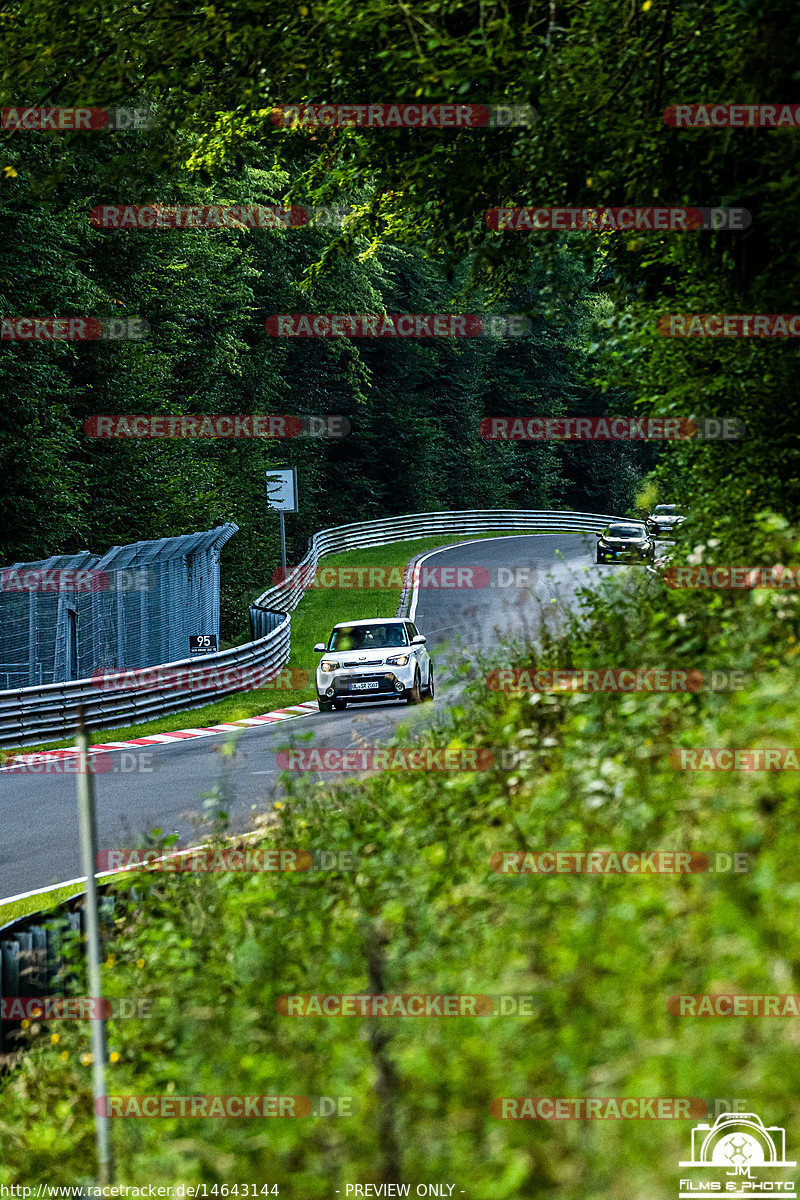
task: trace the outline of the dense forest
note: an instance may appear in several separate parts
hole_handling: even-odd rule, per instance
[[[150,322],[150,336],[142,343],[3,344],[3,561],[84,546],[93,547],[235,520],[242,526],[228,553],[228,614],[276,560],[275,520],[263,511],[263,469],[280,461],[300,467],[302,514],[288,523],[296,554],[311,529],[350,518],[429,508],[548,504],[622,511],[633,503],[637,477],[655,461],[650,447],[486,444],[476,429],[486,413],[652,411],[681,416],[738,415],[749,431],[742,444],[681,443],[660,461],[661,497],[688,501],[706,530],[736,545],[756,535],[749,517],[765,507],[797,514],[797,351],[795,338],[664,338],[657,319],[667,312],[791,312],[796,305],[796,135],[791,128],[677,129],[666,108],[685,99],[791,100],[798,89],[789,54],[798,15],[789,3],[719,2],[704,20],[691,6],[645,0],[609,23],[606,5],[482,6],[479,21],[468,4],[356,5],[270,6],[268,21],[255,1],[133,9],[113,0],[99,26],[85,1],[53,14],[34,0],[25,0],[4,15],[0,84],[13,103],[116,105],[149,109],[148,128],[51,133],[3,130],[0,192],[4,316],[132,315]],[[354,423],[343,442],[91,444],[81,432],[85,416],[102,412],[342,412]],[[447,342],[268,338],[263,321],[278,312],[473,311],[525,311],[533,322],[528,339]],[[621,204],[744,206],[753,221],[741,232],[525,234],[490,230],[484,213],[496,204]],[[536,121],[501,129],[283,128],[272,109],[281,102],[418,98],[533,105]],[[258,230],[97,229],[88,218],[96,205],[237,203],[355,205],[345,226]]]
[[[340,232],[322,221],[285,228],[101,228],[90,217],[102,205],[283,205],[292,191],[290,174],[276,167],[269,147],[248,143],[235,169],[221,166],[212,174],[165,168],[149,177],[144,160],[120,170],[116,155],[120,138],[152,145],[155,133],[100,133],[83,145],[20,137],[7,143],[8,166],[1,200],[3,314],[7,336],[0,346],[4,401],[2,412],[2,562],[179,534],[232,519],[241,529],[226,550],[223,577],[223,636],[242,636],[247,603],[270,578],[278,557],[277,519],[265,505],[265,470],[272,465],[298,466],[301,511],[287,521],[291,553],[300,556],[309,533],[327,525],[412,511],[475,507],[567,508],[624,513],[633,505],[639,479],[656,459],[655,443],[499,442],[483,438],[478,427],[484,416],[633,413],[633,392],[611,383],[612,372],[596,331],[613,306],[604,291],[612,275],[605,245],[587,246],[585,234],[564,235],[541,253],[530,249],[524,276],[490,304],[486,288],[470,290],[471,256],[451,270],[444,256],[391,240],[374,253],[368,235],[355,230],[355,255],[336,255],[329,270],[313,270]],[[101,439],[88,437],[83,424],[96,414],[343,414],[353,426],[347,438]],[[279,313],[490,313],[528,314],[521,335],[437,338],[283,338],[270,336],[264,323]],[[120,318],[140,322],[144,337],[82,340],[9,340],[15,319]]]

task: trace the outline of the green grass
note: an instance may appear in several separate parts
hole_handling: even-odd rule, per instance
[[[74,882],[66,885],[55,885],[43,891],[38,891],[33,895],[7,903],[0,903],[0,927],[33,913],[39,913],[46,915],[53,912],[71,898],[83,894],[83,885]],[[142,873],[132,871],[127,876],[123,873],[112,871],[97,874],[96,879],[99,885],[112,880],[117,880],[117,891],[124,890],[126,877],[131,886],[142,880]],[[254,835],[247,834],[231,837],[227,842],[232,846],[245,845]]]
[[[186,709],[163,717],[138,724],[92,731],[91,742],[120,741],[183,729],[229,723],[315,699],[314,678],[317,657],[313,650],[314,643],[326,639],[333,625],[341,620],[354,620],[377,616],[394,616],[400,596],[400,588],[339,590],[318,588],[309,590],[291,617],[291,653],[288,665],[290,671],[305,671],[308,675],[307,685],[301,688],[267,687],[234,694],[198,708]],[[490,533],[446,536],[440,535],[325,556],[321,561],[322,566],[370,566],[403,567],[414,556],[440,546],[493,537],[526,536],[523,530]],[[21,752],[29,753],[41,750],[69,747],[74,744],[74,736],[66,739],[24,747]],[[565,530],[550,530],[551,534],[574,532]]]
[[[81,893],[81,885],[73,883],[67,886],[60,887],[0,906],[0,926],[4,926],[10,922],[21,918],[31,913],[38,912],[46,913],[51,907],[55,907],[62,904],[71,897]],[[98,876],[98,880],[102,882],[107,876]]]

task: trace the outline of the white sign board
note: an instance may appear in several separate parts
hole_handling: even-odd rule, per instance
[[[274,510],[281,512],[298,512],[297,481],[295,468],[267,470],[267,504]]]

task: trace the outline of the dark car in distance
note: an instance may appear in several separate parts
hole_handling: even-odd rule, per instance
[[[642,524],[631,522],[610,524],[603,532],[597,534],[596,563],[603,563],[609,561],[628,561],[652,563],[655,556],[655,544]]]

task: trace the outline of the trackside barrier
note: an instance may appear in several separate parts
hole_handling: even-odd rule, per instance
[[[261,669],[266,677],[275,674],[289,661],[290,619],[287,613],[272,614],[274,629],[256,641],[198,659],[185,659],[150,669],[155,676],[158,672],[180,674],[182,687],[167,679],[136,688],[106,691],[91,679],[0,692],[0,745],[23,746],[69,737],[75,732],[79,709],[83,707],[87,729],[93,730],[136,724],[174,712],[201,706],[242,689],[239,672],[249,669]],[[219,673],[218,687],[211,677],[213,668]],[[225,671],[230,671],[230,680],[225,679]]]
[[[595,532],[621,518],[606,514],[523,510],[465,510],[450,512],[422,513],[337,526],[312,535],[306,557],[276,586],[265,591],[250,608],[252,642],[197,659],[182,659],[151,670],[181,674],[187,685],[180,690],[167,680],[128,690],[103,690],[91,679],[0,691],[0,746],[26,746],[69,737],[74,733],[80,707],[84,710],[87,729],[96,730],[137,724],[174,712],[192,709],[243,689],[236,673],[258,669],[268,676],[276,675],[288,662],[290,653],[290,615],[302,598],[319,558],[329,554],[425,537],[478,534],[488,532],[541,532],[556,531]],[[221,674],[230,669],[232,680],[208,680],[214,669]]]
[[[325,555],[360,548],[374,547],[394,542],[438,535],[444,536],[478,534],[489,532],[545,532],[552,531],[599,532],[609,523],[623,518],[607,514],[525,510],[463,510],[447,512],[424,513],[351,524],[320,531],[310,539],[308,553],[280,584],[264,592],[251,608],[292,612],[306,592],[302,582],[312,577],[318,560]]]
[[[63,902],[55,913],[37,912],[18,919],[0,928],[0,1001],[64,994],[72,976],[64,955],[66,943],[81,939],[85,933],[85,915],[82,903],[85,894],[81,893]],[[14,1053],[22,1047],[19,1038],[20,1020],[0,1020],[0,1054]],[[100,896],[100,917],[110,922],[114,915],[114,896],[106,894]]]

